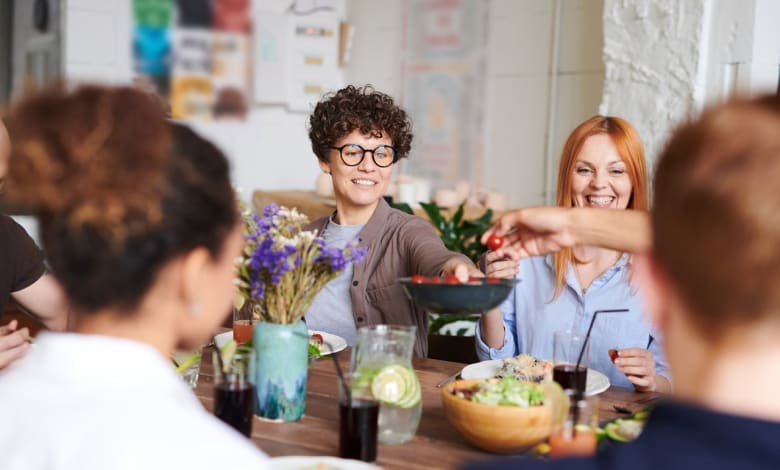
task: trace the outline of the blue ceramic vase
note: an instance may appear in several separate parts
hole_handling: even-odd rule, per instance
[[[255,414],[262,418],[277,421],[297,421],[302,417],[305,409],[305,401],[308,367],[308,330],[303,320],[293,324],[278,324],[262,322],[255,324],[253,341],[256,357],[256,389],[257,397]]]

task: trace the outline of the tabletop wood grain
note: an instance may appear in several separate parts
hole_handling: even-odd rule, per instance
[[[457,468],[466,462],[497,456],[471,447],[447,421],[441,404],[440,389],[435,386],[444,379],[460,370],[464,364],[432,359],[414,358],[413,365],[421,384],[423,404],[422,418],[416,435],[410,442],[399,445],[379,444],[377,465],[387,469]],[[297,455],[338,455],[338,433],[337,376],[333,362],[328,359],[319,359],[311,366],[307,386],[306,409],[302,419],[292,423],[277,423],[255,418],[253,424],[252,441],[270,456]],[[615,386],[599,395],[599,419],[603,421],[622,416],[613,409],[617,406],[633,412],[647,406],[647,401],[661,394],[653,393],[641,393]],[[205,348],[198,383],[195,393],[209,411],[213,411],[213,367],[211,363],[211,348]],[[346,350],[340,354],[339,360],[345,371],[348,366],[349,356]]]

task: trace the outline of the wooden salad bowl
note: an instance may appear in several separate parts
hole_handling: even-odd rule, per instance
[[[525,450],[545,440],[550,435],[553,418],[552,406],[546,403],[544,405],[525,408],[512,406],[501,406],[478,403],[453,395],[452,390],[458,388],[467,388],[479,383],[482,379],[455,380],[441,389],[443,407],[448,420],[471,444],[486,451],[498,453],[511,453]]]

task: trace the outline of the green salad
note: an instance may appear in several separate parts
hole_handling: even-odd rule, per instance
[[[544,404],[544,393],[538,387],[533,384],[519,381],[513,377],[505,377],[499,380],[491,379],[487,379],[468,389],[454,389],[452,393],[461,398],[467,399],[476,403],[503,406],[512,406],[525,407],[538,406]]]

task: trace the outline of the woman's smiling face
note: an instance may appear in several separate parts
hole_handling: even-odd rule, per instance
[[[596,134],[587,138],[575,160],[571,176],[571,194],[573,207],[593,207],[623,209],[627,207],[631,199],[633,187],[626,166],[609,135],[605,134]]]
[[[331,174],[334,193],[340,213],[353,211],[362,212],[369,209],[372,214],[379,200],[385,193],[392,171],[393,165],[384,168],[376,165],[370,151],[380,146],[392,146],[393,142],[385,132],[381,132],[381,137],[363,134],[359,130],[355,130],[335,142],[333,146],[338,148],[348,144],[355,144],[369,151],[365,153],[361,162],[355,166],[347,166],[341,159],[339,150],[333,149],[329,150],[329,162],[318,161],[322,170]]]

